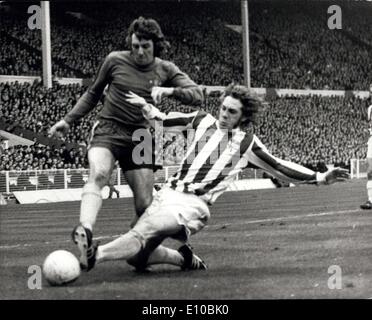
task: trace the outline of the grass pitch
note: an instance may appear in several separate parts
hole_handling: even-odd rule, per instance
[[[28,269],[31,265],[41,266],[46,256],[53,250],[64,249],[77,253],[70,239],[70,232],[78,220],[80,203],[72,202],[30,205],[9,205],[0,207],[0,299],[200,299],[301,299],[372,298],[372,212],[359,210],[359,205],[366,199],[365,180],[355,180],[331,186],[304,186],[292,188],[224,193],[211,209],[211,218],[207,227],[190,239],[195,251],[209,264],[209,270],[184,272],[172,266],[156,266],[150,274],[136,274],[125,261],[107,262],[84,274],[74,283],[64,287],[51,287],[43,280],[41,290],[29,290],[28,285],[29,276]],[[132,199],[105,200],[95,228],[94,236],[104,243],[127,231],[134,212]],[[328,285],[333,274],[328,272],[334,264],[341,268],[341,289],[330,289]],[[177,248],[179,244],[174,241],[165,241],[166,245]]]

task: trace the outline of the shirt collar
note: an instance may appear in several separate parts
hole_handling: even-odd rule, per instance
[[[239,126],[234,129],[228,130],[232,133],[235,134],[240,131],[241,131],[239,127]],[[216,126],[218,130],[222,131],[226,131],[226,129],[222,128],[224,129],[221,129],[219,124],[219,120],[216,120]]]

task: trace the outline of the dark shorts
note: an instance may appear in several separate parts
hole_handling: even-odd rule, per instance
[[[142,168],[147,168],[152,169],[155,171],[163,167],[155,162],[155,145],[153,137],[148,129],[141,128],[140,134],[142,137],[140,141],[133,141],[132,138],[134,130],[133,128],[130,130],[115,122],[106,120],[98,120],[93,126],[89,143],[88,148],[89,149],[93,147],[104,147],[110,150],[114,156],[119,162],[121,169],[125,171]],[[146,144],[144,140],[149,141]]]

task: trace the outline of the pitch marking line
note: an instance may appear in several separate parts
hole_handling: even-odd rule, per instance
[[[31,247],[35,247],[39,245],[52,244],[68,243],[72,240],[68,239],[70,240],[64,240],[52,242],[51,241],[47,241],[37,244],[31,244],[25,243],[27,244],[6,245],[0,246],[0,250],[3,249],[11,249],[18,248]],[[119,235],[105,236],[94,237],[94,240],[102,240],[118,238],[118,237],[122,235],[120,233]]]
[[[293,220],[307,218],[315,217],[328,216],[343,214],[348,214],[360,212],[360,209],[356,209],[352,210],[332,211],[327,212],[315,213],[303,215],[299,215],[280,217],[275,218],[259,219],[236,223],[226,223],[218,225],[210,225],[214,227],[219,227],[237,224],[242,225],[261,223],[268,222],[273,222],[287,220]]]
[[[348,214],[360,212],[359,208],[353,210],[331,211],[327,212],[315,213],[303,215],[289,216],[273,218],[261,219],[237,223],[228,223],[217,225],[206,226],[206,228],[211,228],[209,227],[218,228],[235,224],[243,225],[261,223],[267,222],[271,222],[287,220],[292,220],[306,218],[314,217],[329,216],[343,214]],[[31,244],[25,243],[27,244],[6,245],[0,246],[0,250],[5,249],[14,249],[28,247],[35,247],[41,244]],[[122,234],[117,235],[95,237],[94,240],[107,240],[117,238]],[[62,240],[64,241],[50,242],[44,242],[40,245],[51,244],[68,243],[72,240]]]

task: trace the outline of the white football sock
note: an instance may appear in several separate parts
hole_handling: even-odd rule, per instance
[[[132,232],[129,232],[116,239],[104,245],[98,247],[96,255],[96,262],[98,263],[109,260],[117,260],[122,259],[127,260],[131,258],[137,254],[141,250],[142,246],[140,241]]]
[[[87,183],[83,188],[81,204],[80,211],[80,223],[86,228],[92,230],[95,224],[98,213],[102,205],[102,200],[101,191],[100,187],[93,183]]]
[[[182,266],[184,262],[184,259],[182,255],[176,250],[165,247],[161,245],[159,245],[152,253],[149,258],[147,263],[148,265],[157,264],[169,264],[177,266]]]

